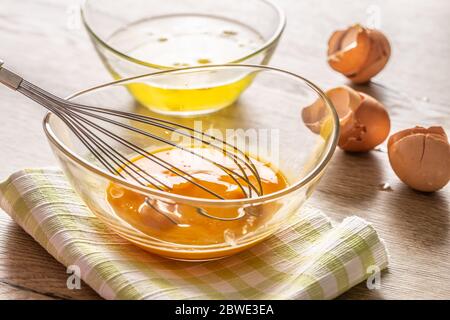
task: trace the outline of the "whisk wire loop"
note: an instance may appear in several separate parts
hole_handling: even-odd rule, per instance
[[[200,183],[193,175],[150,152],[113,131],[110,127],[135,134],[142,138],[146,138],[166,144],[213,164],[220,169],[233,180],[240,189],[245,197],[253,197],[253,193],[259,196],[263,195],[262,181],[255,165],[248,155],[234,145],[224,140],[190,127],[166,120],[127,112],[85,105],[62,99],[30,83],[14,73],[2,67],[3,63],[0,59],[0,82],[13,89],[18,91],[47,109],[58,117],[70,130],[102,166],[112,174],[125,179],[131,179],[136,183],[142,186],[150,186],[162,191],[170,191],[171,187],[149,172],[131,160],[127,153],[118,150],[125,149],[147,159],[189,182],[216,198],[223,199],[221,195]],[[232,168],[217,162],[202,153],[196,152],[194,148],[176,143],[154,132],[144,130],[122,120],[127,120],[162,130],[166,133],[174,132],[190,139],[195,143],[218,150],[226,157],[232,160],[236,167]],[[234,218],[226,218],[216,217],[204,211],[200,211],[203,216],[224,221],[241,220],[242,214]],[[175,220],[163,213],[173,223]],[[116,142],[112,146],[108,140]],[[250,177],[254,177],[254,182]]]

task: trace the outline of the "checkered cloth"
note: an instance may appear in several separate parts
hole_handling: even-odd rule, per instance
[[[304,207],[290,226],[256,246],[244,252],[222,260],[198,263],[172,261],[147,253],[111,232],[90,212],[70,186],[61,172],[55,169],[29,169],[15,173],[0,185],[0,207],[64,266],[78,266],[81,271],[81,278],[101,296],[107,299],[332,299],[371,276],[373,271],[386,268],[388,259],[385,247],[372,226],[358,217],[350,217],[334,227],[323,213],[310,207]]]

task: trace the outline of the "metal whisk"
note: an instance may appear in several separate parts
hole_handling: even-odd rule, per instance
[[[137,134],[142,138],[155,140],[184,151],[209,162],[218,167],[236,183],[246,197],[250,198],[255,195],[259,196],[263,195],[262,183],[256,167],[248,155],[233,145],[223,140],[189,127],[165,120],[147,116],[104,108],[83,105],[62,99],[30,83],[19,76],[3,67],[3,61],[0,59],[0,82],[12,89],[21,93],[41,105],[60,118],[97,160],[112,174],[125,179],[131,179],[136,183],[143,186],[151,186],[162,191],[170,191],[170,187],[151,173],[144,170],[123,153],[109,143],[109,139],[120,145],[125,149],[135,153],[161,166],[167,170],[219,199],[224,199],[219,194],[201,184],[195,177],[181,168],[173,165],[105,127],[110,126]],[[168,132],[176,132],[208,147],[221,151],[223,155],[231,159],[239,170],[233,170],[197,152],[193,149],[173,142],[159,135],[120,121],[125,119],[134,121],[140,124],[150,125]],[[241,219],[246,213],[251,214],[251,210],[232,218],[224,218],[211,215],[199,207],[197,212],[210,218],[225,221]],[[146,203],[158,211],[175,224],[180,224],[167,213],[157,208],[150,199],[146,199]],[[248,172],[252,174],[255,181],[251,181]]]

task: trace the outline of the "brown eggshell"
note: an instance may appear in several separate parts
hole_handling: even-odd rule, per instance
[[[401,131],[391,136],[388,143],[388,150],[389,160],[392,167],[397,176],[406,184],[414,189],[425,192],[431,192],[436,191],[444,187],[450,181],[450,146],[444,130],[440,127],[431,127],[427,129],[422,127],[415,127],[417,128],[408,129]]]
[[[354,113],[354,119],[350,130],[342,131],[338,144],[343,150],[354,152],[365,152],[371,150],[381,143],[388,137],[390,130],[390,119],[386,110],[382,104],[372,97],[359,91],[359,93],[362,99],[361,103]]]
[[[334,32],[330,38],[328,44],[328,63],[333,69],[341,73],[350,79],[353,83],[364,83],[368,81],[382,70],[389,59],[391,52],[390,44],[384,34],[377,30],[365,28],[359,25],[354,25],[345,30]]]
[[[322,100],[318,99],[312,104],[302,109],[302,114],[301,112],[302,119],[306,126],[314,133],[319,134],[321,130],[323,122],[327,116],[327,110]]]
[[[369,36],[371,40],[371,49],[368,57],[366,61],[359,71],[352,75],[347,76],[352,82],[358,84],[367,82],[384,68],[388,61],[391,53],[391,48],[389,42],[383,33],[377,30],[368,30]]]
[[[392,144],[405,137],[412,134],[432,134],[436,136],[436,138],[442,139],[444,141],[448,142],[448,139],[446,134],[443,128],[438,126],[435,126],[427,128],[416,126],[416,127],[400,131],[392,135],[391,136],[388,141],[388,149]]]
[[[342,86],[331,89],[326,92],[327,96],[333,104],[338,114],[340,122],[340,134],[338,146],[347,151],[358,152],[369,151],[384,141],[388,136],[390,129],[390,121],[388,113],[381,103],[368,95],[354,90],[346,86]],[[325,106],[321,98],[309,106],[305,107],[302,111],[302,118],[306,126],[315,133],[319,134],[325,118],[327,117]]]
[[[344,31],[336,31],[331,37],[328,44],[328,62],[333,69],[345,75],[354,74],[358,72],[367,59],[369,55],[371,47],[371,41],[365,29],[359,25],[355,25]]]
[[[340,136],[345,135],[353,129],[355,121],[355,112],[359,107],[362,101],[361,95],[356,91],[349,87],[345,86],[341,86],[330,90],[326,93],[332,102],[338,114],[340,122]]]
[[[338,114],[340,120],[341,132],[351,128],[347,128],[351,123],[352,112],[358,107],[361,101],[360,95],[354,90],[345,86],[341,86],[329,90],[325,93],[333,104]],[[302,118],[307,127],[313,132],[319,134],[324,121],[328,115],[327,110],[322,99],[318,99],[311,105],[302,109]]]

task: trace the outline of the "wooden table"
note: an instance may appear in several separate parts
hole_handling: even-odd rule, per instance
[[[377,1],[354,1],[308,0],[277,0],[288,14],[287,30],[271,64],[302,74],[325,88],[347,83],[345,79],[331,70],[326,63],[325,55],[327,39],[333,30],[358,22],[380,20],[382,28],[391,40],[393,52],[389,65],[376,79],[376,84],[357,88],[376,97],[386,105],[391,115],[394,131],[419,124],[426,126],[440,123],[450,135],[450,89],[448,83],[450,68],[450,29],[446,27],[450,10],[450,3],[446,1]],[[425,298],[450,299],[450,187],[433,194],[422,194],[411,190],[399,182],[388,165],[387,155],[383,150],[357,155],[348,154],[338,150],[327,173],[310,202],[337,220],[356,214],[370,221],[378,229],[390,252],[391,263],[388,271],[383,274],[381,289],[370,291],[362,284],[343,295],[343,299],[404,299]],[[1,0],[0,5],[0,26],[1,58],[28,79],[63,96],[75,91],[110,79],[100,62],[81,27],[74,22],[77,1],[38,0]],[[95,293],[84,284],[81,290],[67,290],[65,269],[2,212],[0,212],[0,299],[80,299],[99,298]],[[15,170],[25,167],[51,166],[55,163],[41,128],[42,110],[12,91],[0,86],[0,177],[4,178]],[[392,192],[382,191],[379,186],[388,182],[392,187]]]

